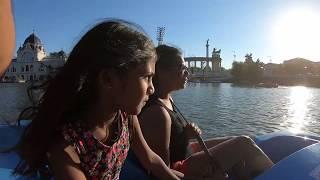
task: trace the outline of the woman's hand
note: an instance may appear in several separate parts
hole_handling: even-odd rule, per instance
[[[186,134],[189,139],[194,139],[198,136],[202,134],[202,132],[200,128],[194,123],[189,123],[185,126],[185,130]]]
[[[172,173],[176,175],[178,178],[183,179],[184,178],[184,174],[176,170],[172,169],[171,168]]]

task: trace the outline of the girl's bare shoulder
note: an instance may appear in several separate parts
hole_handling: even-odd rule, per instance
[[[58,142],[51,146],[48,150],[47,156],[49,161],[50,162],[54,161],[65,162],[63,161],[71,162],[76,164],[80,164],[80,159],[73,145],[69,143],[65,140],[61,138]]]
[[[72,144],[68,144],[65,140],[60,140],[60,141],[51,146],[48,151],[47,154],[49,165],[53,172],[56,179],[85,180],[86,178],[80,167],[80,159],[73,145]]]

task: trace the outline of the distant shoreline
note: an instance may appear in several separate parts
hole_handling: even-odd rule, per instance
[[[286,86],[302,86],[316,88],[320,88],[320,77],[316,77],[318,78],[266,78],[261,80],[257,82],[243,81],[237,81],[233,79],[221,81],[200,80],[193,80],[187,82],[194,83],[230,83],[236,86],[256,87],[267,87]]]

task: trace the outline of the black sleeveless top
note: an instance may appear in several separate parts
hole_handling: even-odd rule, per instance
[[[170,154],[170,163],[173,163],[178,161],[185,160],[189,153],[188,150],[188,144],[189,142],[185,132],[184,128],[186,124],[179,116],[174,107],[173,106],[173,111],[169,109],[169,108],[156,98],[152,99],[151,99],[143,109],[142,111],[152,105],[156,104],[165,108],[169,114],[171,119],[171,132],[169,148]]]

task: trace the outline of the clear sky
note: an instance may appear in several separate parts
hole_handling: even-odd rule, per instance
[[[47,52],[63,50],[69,52],[82,35],[93,25],[103,18],[120,18],[134,22],[142,26],[156,44],[156,30],[158,26],[166,26],[164,42],[176,45],[182,49],[186,57],[193,56],[206,56],[205,43],[209,38],[210,52],[215,48],[221,49],[222,67],[231,68],[233,60],[243,61],[245,53],[253,53],[253,59],[259,58],[264,62],[280,63],[284,60],[296,57],[301,57],[320,62],[320,0],[314,0],[156,0],[37,0],[13,0],[17,36],[16,41],[18,46],[22,44],[28,35],[34,31],[44,45]]]

